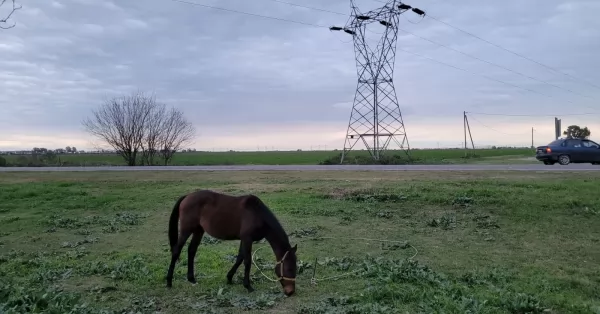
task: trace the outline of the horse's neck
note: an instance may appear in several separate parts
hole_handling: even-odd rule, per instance
[[[279,261],[283,256],[291,247],[289,243],[288,243],[283,239],[277,237],[274,232],[269,232],[265,237],[267,241],[270,245],[275,255],[277,260]]]

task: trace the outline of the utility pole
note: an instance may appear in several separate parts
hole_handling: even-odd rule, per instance
[[[466,119],[467,119],[466,115],[466,111],[463,111],[463,120],[464,138],[464,144],[465,156],[467,156],[467,139],[466,132],[467,134],[466,125]]]
[[[466,111],[463,111],[463,121],[464,137],[464,141],[465,157],[469,156],[468,155],[467,140],[467,131],[468,131],[472,146],[473,151],[475,149],[473,140],[467,115],[466,116]]]
[[[350,1],[352,12],[349,20],[345,27],[333,26],[329,30],[343,31],[353,37],[358,79],[355,95],[348,125],[346,137],[340,163],[343,163],[345,157],[361,139],[374,160],[379,160],[392,140],[410,157],[410,148],[393,81],[394,65],[399,19],[400,15],[410,10],[419,15],[423,16],[425,12],[396,0],[388,0],[384,6],[365,13],[360,13],[354,0]],[[378,22],[383,28],[378,43],[374,50],[369,46],[367,39],[367,25]]]
[[[532,126],[531,131],[531,147],[532,149],[535,148],[534,143],[534,129]]]

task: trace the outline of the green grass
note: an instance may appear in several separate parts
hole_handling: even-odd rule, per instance
[[[600,313],[600,214],[599,173],[453,172],[183,172],[6,173],[0,179],[0,313],[42,312],[49,313],[175,313],[180,312],[235,313],[240,311],[264,313],[543,313]],[[278,284],[267,281],[252,267],[254,293],[248,294],[241,284],[243,266],[238,270],[233,285],[227,285],[225,276],[237,251],[238,241],[226,242],[205,238],[196,257],[197,286],[193,286],[185,280],[187,246],[176,269],[173,288],[166,289],[165,277],[170,257],[166,232],[169,213],[177,197],[196,188],[207,188],[233,194],[254,193],[266,202],[279,218],[291,237],[292,244],[298,244],[299,271],[296,295],[285,299]],[[258,243],[258,263],[273,278],[274,257],[267,243]],[[357,271],[351,276],[310,284],[317,257],[316,279]],[[397,240],[400,244],[350,240],[355,237]]]
[[[339,163],[339,151],[269,151],[267,152],[203,152],[177,153],[170,164],[177,166],[208,165],[313,165],[318,164],[328,159],[333,159],[335,163]],[[480,149],[468,151],[476,158],[464,158],[466,152],[461,149],[438,149],[412,150],[410,155],[419,163],[437,164],[444,163],[483,163],[524,162],[522,158],[535,156],[533,150],[526,148],[503,148],[501,149]],[[60,163],[64,166],[93,166],[126,165],[121,157],[115,154],[70,154],[68,155],[60,155],[60,159],[50,162],[26,156],[7,155],[3,156],[9,166],[24,166],[31,165],[52,166]],[[351,151],[349,157],[368,156],[368,151]],[[389,155],[397,154],[404,155],[401,151],[388,151]]]

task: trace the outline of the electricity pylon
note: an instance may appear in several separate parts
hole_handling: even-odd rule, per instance
[[[392,140],[410,157],[410,148],[407,137],[401,111],[399,106],[393,81],[394,66],[399,19],[400,15],[409,10],[421,15],[426,14],[419,9],[395,0],[391,0],[380,8],[364,13],[360,13],[354,1],[351,0],[352,13],[348,22],[345,27],[331,26],[330,30],[343,31],[353,36],[358,78],[358,82],[348,125],[344,147],[340,163],[343,163],[345,157],[361,138],[373,159],[379,160]],[[383,28],[383,32],[374,52],[369,46],[366,39],[366,26],[377,21]]]

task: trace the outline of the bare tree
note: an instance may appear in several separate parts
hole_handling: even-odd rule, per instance
[[[185,118],[183,113],[172,107],[165,116],[165,119],[163,120],[159,138],[160,153],[165,165],[171,160],[176,151],[181,149],[192,140],[194,139],[195,133],[195,127]]]
[[[167,165],[172,158],[174,153],[194,138],[195,130],[192,124],[186,120],[182,112],[174,108],[167,110],[165,105],[157,103],[154,96],[148,97],[138,91],[130,96],[111,99],[101,106],[99,110],[93,112],[93,117],[82,121],[83,125],[88,132],[114,148],[125,160],[129,166],[136,166],[139,157],[141,165],[153,165],[158,153]]]
[[[152,96],[148,97],[141,93],[137,92],[129,96],[125,96],[111,99],[102,105],[99,110],[93,112],[93,117],[85,119],[82,123],[87,132],[105,142],[116,150],[125,160],[129,166],[135,166],[138,153],[142,149],[148,122],[151,120],[152,113],[156,106],[155,98]]]
[[[142,144],[142,164],[150,165],[154,165],[154,158],[159,150],[158,146],[160,141],[160,137],[162,129],[163,121],[165,118],[166,109],[164,104],[157,104],[150,116],[145,132],[145,137]]]
[[[11,2],[12,4],[12,8],[8,10],[10,10],[10,11],[6,17],[0,19],[0,29],[9,29],[15,27],[16,23],[10,26],[4,26],[14,13],[16,11],[22,8],[22,6],[16,4],[15,0],[10,0]],[[9,0],[4,0],[0,0],[0,10],[3,6],[4,8],[5,3],[9,1]]]

